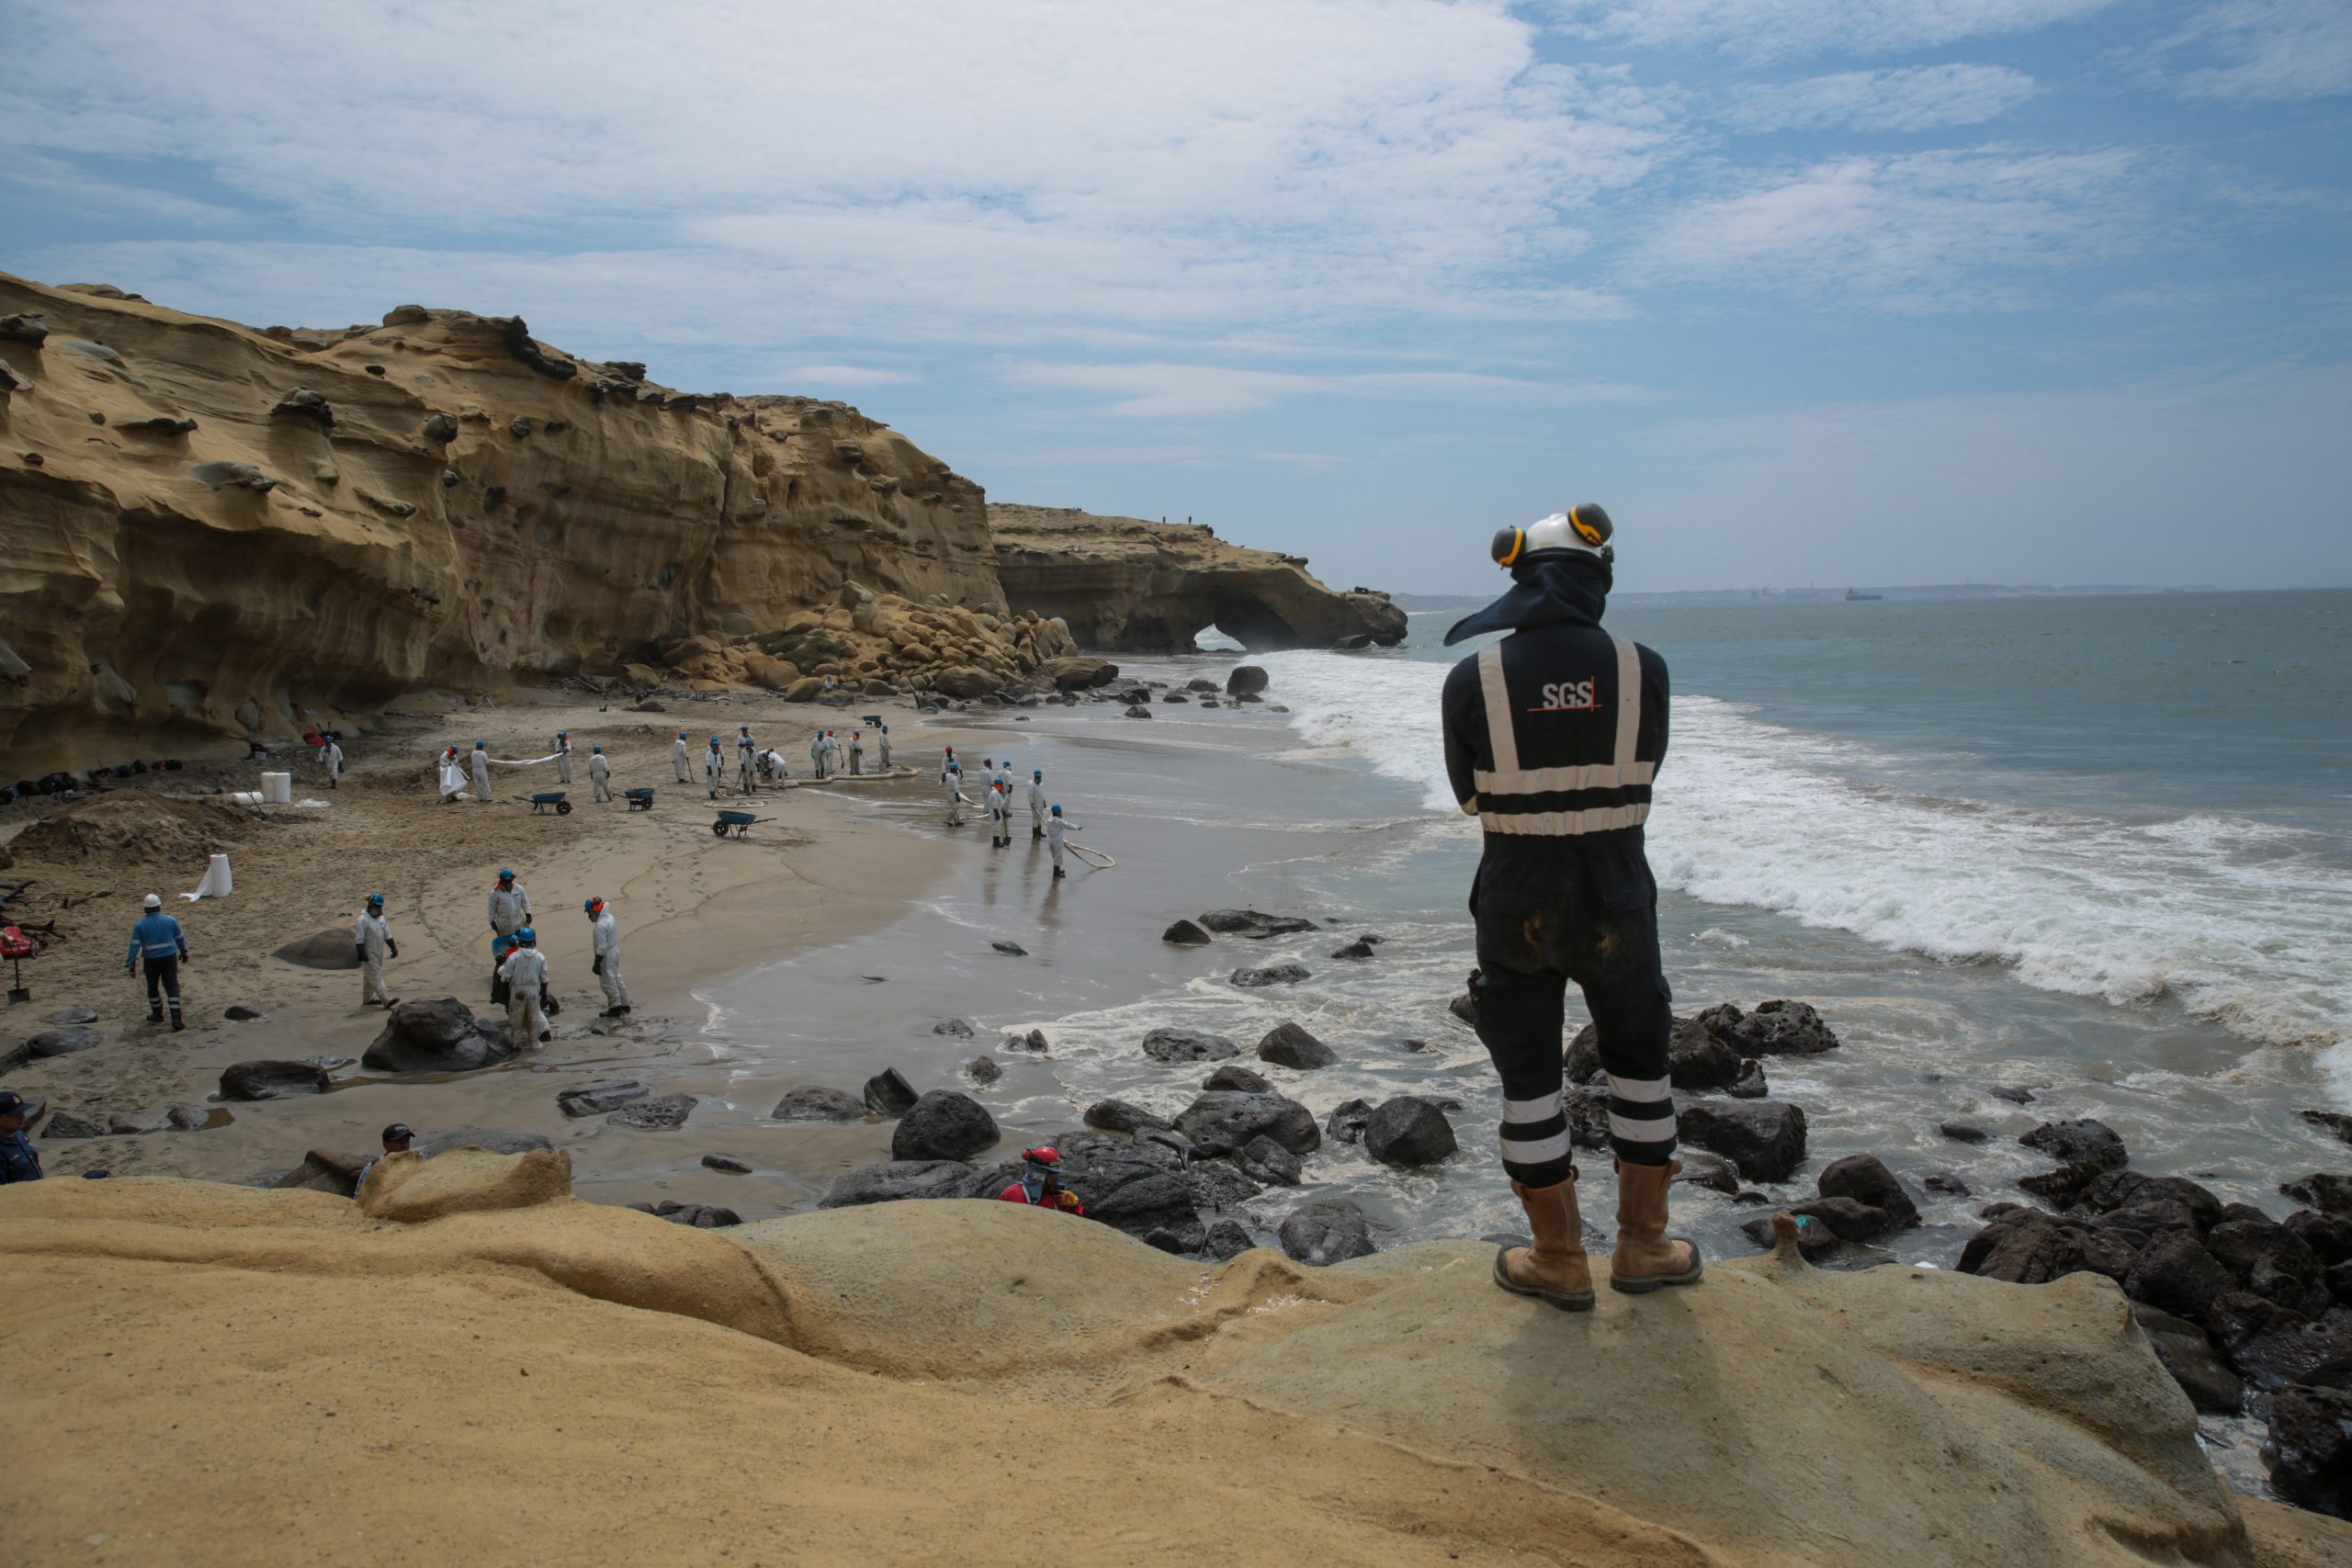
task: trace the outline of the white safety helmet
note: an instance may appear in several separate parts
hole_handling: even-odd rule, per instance
[[[152,893],[144,897],[143,903],[143,908],[149,910],[157,910],[163,907],[163,902],[159,895]]]
[[[1613,525],[1604,510],[1598,503],[1583,502],[1522,528],[1505,528],[1495,534],[1489,557],[1506,570],[1546,553],[1577,552],[1595,556],[1606,564],[1613,561]]]

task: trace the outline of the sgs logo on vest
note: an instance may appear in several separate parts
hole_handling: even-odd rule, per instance
[[[1594,679],[1589,678],[1578,682],[1544,683],[1540,689],[1543,705],[1528,710],[1532,712],[1560,712],[1590,711],[1598,708]]]

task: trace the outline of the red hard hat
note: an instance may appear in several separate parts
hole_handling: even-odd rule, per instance
[[[1023,1151],[1023,1160],[1029,1163],[1057,1168],[1060,1163],[1060,1156],[1056,1149],[1049,1145],[1040,1145]]]

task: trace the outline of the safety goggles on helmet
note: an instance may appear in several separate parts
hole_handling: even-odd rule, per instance
[[[1057,1150],[1048,1145],[1041,1145],[1024,1151],[1023,1157],[1025,1163],[1033,1168],[1050,1172],[1057,1172],[1061,1162]]]
[[[1575,552],[1594,555],[1605,563],[1613,562],[1613,525],[1604,510],[1597,503],[1584,502],[1546,517],[1528,526],[1499,529],[1490,546],[1490,558],[1506,570],[1542,554],[1555,552]]]

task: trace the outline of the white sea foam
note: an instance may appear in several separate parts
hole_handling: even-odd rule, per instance
[[[1672,747],[1650,823],[1650,855],[1660,883],[1716,904],[1754,906],[1943,960],[2000,961],[2030,986],[2132,1005],[2168,995],[2191,1013],[2258,1043],[2326,1046],[2339,1091],[2352,1089],[2352,874],[2324,859],[2313,835],[2256,821],[2203,814],[2145,824],[2007,802],[1927,795],[1888,782],[1899,761],[1853,742],[1765,724],[1727,702],[1688,694],[1676,699]],[[1267,659],[1299,736],[1316,748],[1343,748],[1422,791],[1426,808],[1457,820],[1437,732],[1443,663],[1299,652]]]

